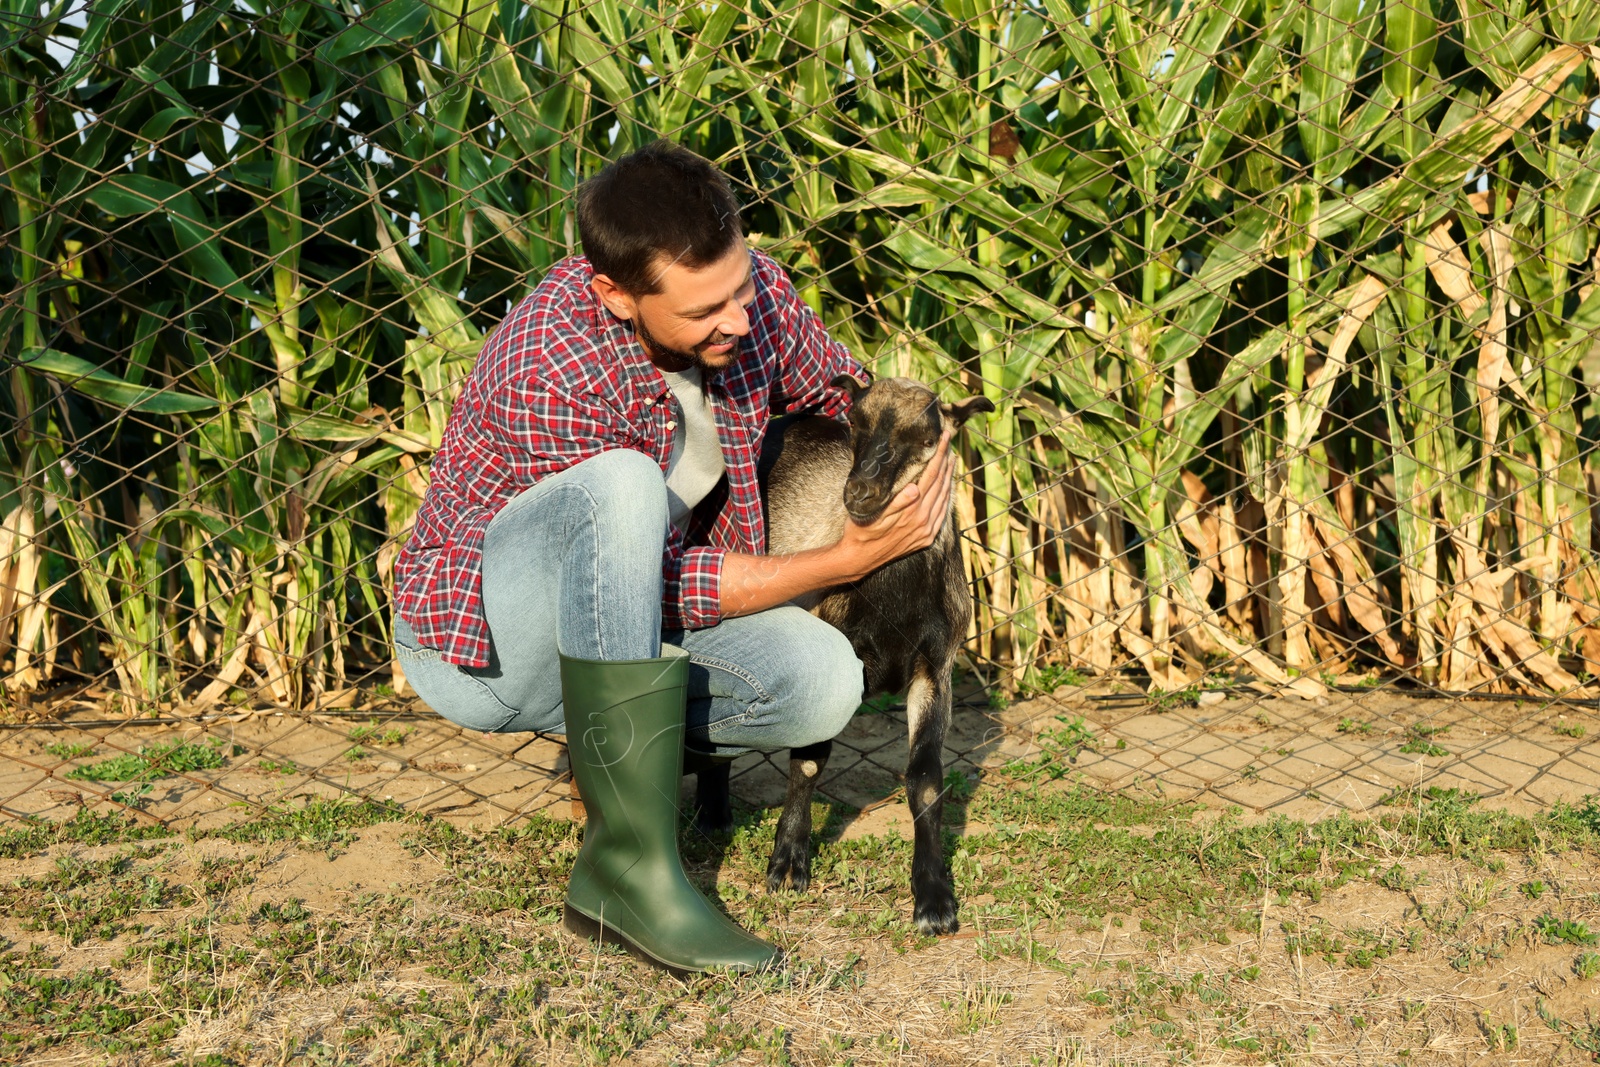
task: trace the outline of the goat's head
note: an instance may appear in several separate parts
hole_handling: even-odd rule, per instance
[[[933,455],[943,428],[948,426],[953,434],[972,414],[995,411],[993,403],[980,395],[953,404],[941,402],[929,386],[908,378],[884,378],[868,386],[849,375],[838,375],[831,384],[849,391],[853,398],[850,415],[854,459],[844,492],[845,510],[856,523],[868,523],[877,518],[904,486],[920,477]]]

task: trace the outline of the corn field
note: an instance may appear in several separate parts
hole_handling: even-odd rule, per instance
[[[1223,678],[1313,697],[1342,674],[1376,671],[1447,691],[1592,696],[1600,667],[1600,579],[1593,519],[1600,421],[1584,381],[1600,369],[1600,5],[1584,0],[945,0],[940,4],[747,0],[694,5],[427,0],[0,0],[0,349],[7,386],[0,398],[0,714],[27,718],[59,692],[107,692],[129,711],[250,701],[320,707],[388,674],[391,567],[416,513],[456,390],[486,334],[558,259],[577,252],[572,191],[610,157],[664,135],[719,163],[741,192],[750,242],[779,258],[830,330],[880,375],[915,375],[953,399],[982,392],[999,410],[962,443],[957,510],[978,608],[965,656],[990,683],[1024,692],[1070,673],[1125,673],[1164,693]]]

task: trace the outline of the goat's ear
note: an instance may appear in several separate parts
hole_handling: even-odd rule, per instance
[[[833,387],[846,390],[850,395],[853,401],[868,387],[867,383],[861,381],[852,375],[842,373],[835,376],[830,383]]]
[[[959,427],[978,412],[992,412],[996,410],[994,404],[985,396],[974,396],[955,404],[947,403],[940,405],[944,416]]]

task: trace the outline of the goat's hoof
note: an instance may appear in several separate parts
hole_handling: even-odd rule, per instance
[[[767,882],[769,892],[780,892],[787,884],[795,890],[803,891],[809,887],[809,850],[801,845],[778,843],[768,865]]]
[[[914,918],[918,931],[925,936],[934,936],[954,933],[959,929],[957,900],[952,887],[948,881],[939,881],[914,888],[915,905]]]

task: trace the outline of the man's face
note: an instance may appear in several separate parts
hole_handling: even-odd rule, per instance
[[[734,363],[739,356],[739,340],[750,333],[748,308],[755,298],[752,262],[742,237],[723,258],[696,271],[675,263],[662,263],[659,275],[660,292],[636,298],[619,290],[604,274],[594,280],[595,291],[613,312],[633,322],[639,339],[654,362],[674,371],[694,364],[711,373]]]

